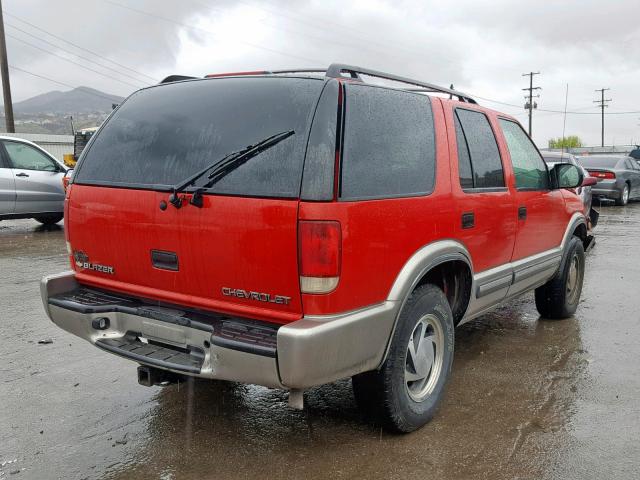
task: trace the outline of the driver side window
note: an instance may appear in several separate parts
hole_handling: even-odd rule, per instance
[[[548,171],[545,164],[537,150],[529,138],[520,125],[512,121],[499,119],[503,131],[511,158],[515,176],[517,189],[522,190],[544,190],[549,189],[549,180]]]
[[[54,161],[38,150],[28,145],[17,142],[6,141],[3,142],[11,164],[14,169],[19,169],[43,171],[56,172],[58,168]]]

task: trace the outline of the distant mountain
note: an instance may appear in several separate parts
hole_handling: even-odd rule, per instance
[[[44,114],[48,113],[65,114],[74,114],[100,112],[109,112],[112,108],[112,104],[123,102],[123,97],[109,94],[87,87],[79,87],[69,91],[53,91],[33,97],[23,101],[13,104],[15,114]]]

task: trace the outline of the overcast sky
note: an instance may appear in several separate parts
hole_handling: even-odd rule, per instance
[[[350,63],[454,87],[477,96],[480,103],[516,116],[526,126],[527,120],[522,89],[529,83],[523,72],[540,71],[533,84],[541,87],[538,109],[564,110],[566,85],[568,84],[568,111],[586,113],[566,115],[566,135],[579,135],[588,146],[600,144],[600,119],[595,89],[608,87],[607,97],[613,100],[606,112],[639,112],[606,116],[606,144],[640,142],[640,0],[572,1],[457,0],[453,1],[315,0],[288,1],[270,0],[55,0],[4,0],[5,21],[14,102],[42,93],[82,85],[125,96],[141,86],[150,84],[172,73],[200,76],[214,72],[296,67],[325,66],[333,62]],[[546,146],[548,138],[562,136],[564,114],[535,111],[532,135],[539,146]],[[41,75],[64,85],[34,76],[18,69]],[[93,52],[78,49],[60,38]],[[94,72],[69,62],[65,58],[85,66]],[[487,99],[514,105],[501,105]]]

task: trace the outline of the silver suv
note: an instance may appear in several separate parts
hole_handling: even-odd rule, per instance
[[[64,191],[62,180],[69,170],[65,166],[43,149],[31,142],[21,139],[10,137],[0,136],[0,220],[14,218],[32,218],[46,225],[54,224],[63,219]]]

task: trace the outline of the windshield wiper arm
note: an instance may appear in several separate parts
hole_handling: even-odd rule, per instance
[[[292,130],[288,130],[275,134],[243,149],[231,153],[202,169],[183,181],[175,185],[169,198],[169,202],[177,208],[182,207],[182,199],[177,195],[188,187],[192,185],[200,178],[208,172],[211,171],[208,177],[209,181],[202,186],[196,189],[190,201],[191,204],[200,207],[202,206],[202,191],[211,186],[229,173],[260,153],[274,146],[289,137],[296,133]]]

